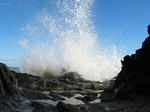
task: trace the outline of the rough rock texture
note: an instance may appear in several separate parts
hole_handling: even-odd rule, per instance
[[[60,112],[110,112],[108,111],[107,110],[107,109],[99,104],[90,104],[79,106],[75,106],[68,104],[66,104],[62,102],[58,102],[57,106],[56,106],[59,111]]]
[[[95,82],[84,80],[78,73],[74,72],[70,72],[63,75],[59,77],[53,78],[48,78],[44,77],[34,76],[30,74],[22,73],[17,73],[12,71],[15,82],[15,86],[19,88],[20,87],[22,88],[35,90],[42,91],[49,91],[56,90],[60,91],[77,90],[81,91],[90,89],[93,90],[100,90],[104,88],[103,84],[100,82]]]
[[[44,112],[95,112],[94,109],[95,107],[99,108],[99,105],[93,107],[92,105],[88,104],[90,102],[94,100],[98,99],[98,94],[101,94],[98,92],[94,92],[95,90],[99,90],[104,88],[101,82],[95,82],[84,80],[78,73],[74,72],[66,73],[60,77],[54,78],[39,77],[24,73],[17,73],[13,71],[10,71],[8,67],[4,64],[0,63],[0,111],[3,112],[7,112],[5,111],[12,112]],[[85,102],[85,106],[76,106],[69,104],[61,103],[66,100],[64,99],[71,98],[69,97]],[[75,97],[76,94],[80,94],[80,98]],[[48,103],[49,101],[54,103]],[[55,106],[55,102],[57,102],[56,104]],[[91,91],[86,91],[89,90]]]
[[[135,93],[138,94],[146,95],[150,95],[150,36],[145,39],[146,40],[142,43],[142,47],[140,49],[136,50],[136,53],[130,56],[129,55],[125,56],[123,61],[121,61],[122,63],[122,69],[118,75],[114,84],[112,88],[108,90],[105,90],[103,95],[102,96],[104,95],[106,99],[106,93],[108,93],[107,95],[108,100],[109,99],[108,97],[113,98],[126,99],[130,99],[128,98],[134,97]],[[150,33],[150,26],[148,26],[148,33]]]
[[[14,81],[13,83],[13,77],[11,72],[5,64],[1,63],[0,64],[0,96],[2,96],[2,97],[6,95],[11,95],[15,94],[15,89],[14,91],[13,85]]]
[[[5,64],[0,63],[0,112],[7,112],[5,111],[12,112],[148,112],[150,109],[150,36],[145,39],[146,40],[142,43],[142,47],[134,54],[130,56],[125,56],[122,62],[122,69],[116,78],[108,82],[100,83],[102,82],[95,82],[84,80],[78,73],[74,72],[65,73],[63,76],[55,78],[51,78],[32,76],[31,74],[19,73],[14,72],[9,70]],[[66,104],[64,100],[69,98],[73,98],[81,101],[85,103],[77,105]],[[102,103],[93,103],[94,100],[99,100],[99,95]],[[96,91],[101,89],[108,87],[104,91],[102,96],[100,91]],[[150,35],[150,24],[147,31]],[[56,101],[56,105],[49,103],[49,101],[54,103]],[[113,99],[118,99],[120,100],[111,100]],[[110,88],[109,85],[113,85]],[[80,96],[74,96],[78,94]],[[106,100],[107,102],[102,102]],[[109,101],[114,101],[110,103]]]
[[[117,90],[117,96],[125,94],[126,95],[132,93],[134,90],[137,93],[145,94],[149,94],[150,96],[150,37],[148,37],[143,43],[142,48],[138,50],[137,50],[135,54],[130,56],[126,56],[124,57],[124,61],[122,61],[122,66],[123,66],[121,71],[118,75],[115,83],[113,87],[113,88]]]

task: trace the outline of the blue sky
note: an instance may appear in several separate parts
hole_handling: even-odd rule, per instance
[[[131,54],[135,53],[135,50],[139,49],[141,46],[146,37],[148,37],[147,31],[147,27],[150,23],[150,18],[149,9],[150,1],[148,0],[123,0],[125,1],[117,0],[95,0],[93,6],[92,10],[93,14],[93,20],[95,27],[96,32],[101,39],[107,41],[111,44],[114,44],[122,49],[123,55]],[[5,63],[9,66],[17,66],[19,61],[20,55],[20,49],[18,44],[18,40],[22,37],[23,34],[21,29],[27,25],[29,21],[33,18],[36,13],[44,8],[49,8],[53,11],[53,7],[49,1],[50,0],[0,0],[0,62],[4,62]]]

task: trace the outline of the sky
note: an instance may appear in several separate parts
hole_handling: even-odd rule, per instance
[[[97,33],[99,38],[106,41],[110,44],[114,44],[115,45],[120,49],[122,50],[122,56],[134,54],[136,50],[140,48],[142,44],[146,37],[148,37],[147,31],[147,27],[150,23],[150,19],[149,8],[150,1],[148,0],[113,0],[94,0],[94,2],[92,8],[92,15],[93,13],[92,19],[95,27],[96,33]],[[50,0],[0,0],[0,62],[2,62],[8,65],[9,66],[18,66],[19,60],[21,55],[20,52],[20,47],[18,44],[19,39],[21,39],[23,34],[22,32],[22,28],[26,26],[30,20],[34,17],[36,13],[47,7],[53,10],[53,6],[51,4]]]

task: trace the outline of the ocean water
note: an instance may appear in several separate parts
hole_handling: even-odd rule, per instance
[[[10,70],[20,73],[21,72],[19,67],[9,67]]]
[[[97,35],[92,17],[93,17],[92,13],[92,9],[94,2],[93,0],[56,0],[50,2],[53,6],[53,10],[46,8],[34,14],[34,17],[32,17],[26,26],[22,28],[23,32],[23,38],[19,41],[22,51],[22,55],[20,67],[20,71],[24,72],[39,76],[48,76],[52,77],[61,75],[63,69],[69,72],[75,71],[82,75],[84,79],[99,81],[103,81],[111,78],[117,75],[121,68],[120,59],[120,55],[117,51],[117,47],[115,45],[111,45],[108,47],[103,46],[99,35]]]

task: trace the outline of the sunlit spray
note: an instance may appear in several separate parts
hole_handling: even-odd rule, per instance
[[[94,24],[92,20],[92,12],[93,0],[58,0],[51,2],[55,5],[55,10],[51,11],[47,8],[43,9],[43,10],[36,13],[35,15],[27,25],[27,26],[23,28],[24,34],[24,39],[20,40],[19,42],[24,49],[24,52],[21,61],[21,68],[22,72],[25,72],[40,76],[45,75],[50,75],[50,77],[57,76],[61,75],[62,69],[66,69],[68,71],[75,71],[82,75],[86,79],[92,80],[101,81],[112,78],[112,77],[116,76],[120,69],[121,64],[120,63],[120,58],[118,52],[117,54],[116,46],[112,45],[109,47],[103,47],[99,41],[101,37],[98,35],[96,35]]]

